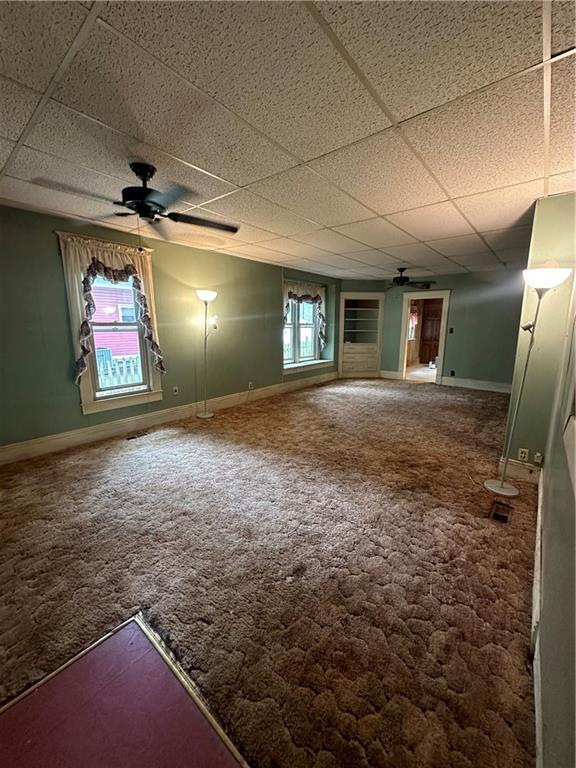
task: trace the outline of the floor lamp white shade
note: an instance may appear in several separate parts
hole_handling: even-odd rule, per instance
[[[204,340],[203,363],[203,385],[204,395],[203,410],[196,414],[198,418],[205,419],[209,419],[213,417],[215,413],[207,411],[207,341],[210,334],[216,327],[215,323],[211,323],[209,328],[208,315],[208,304],[218,296],[217,291],[210,290],[198,289],[196,292],[197,297],[204,303]]]
[[[531,354],[534,343],[535,332],[542,299],[547,291],[558,286],[568,278],[573,270],[550,264],[541,268],[527,269],[523,271],[524,280],[527,286],[534,289],[537,294],[537,305],[533,321],[521,324],[521,329],[531,334],[523,369],[522,375],[506,441],[504,453],[504,463],[501,478],[485,480],[484,485],[487,490],[503,496],[514,497],[519,494],[518,488],[506,481],[511,446],[523,393]]]

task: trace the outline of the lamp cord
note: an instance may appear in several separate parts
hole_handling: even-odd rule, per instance
[[[532,326],[529,330],[530,336],[530,340],[525,362],[523,373],[514,409],[504,453],[505,460],[501,480],[500,487],[503,488],[510,458],[509,454],[514,433],[527,374],[528,367],[531,354],[534,343],[535,333],[541,302],[544,292],[537,291],[538,299],[534,320]]]

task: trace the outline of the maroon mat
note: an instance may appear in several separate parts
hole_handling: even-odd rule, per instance
[[[0,715],[0,763],[15,768],[240,768],[238,763],[166,662],[136,622],[131,621]]]

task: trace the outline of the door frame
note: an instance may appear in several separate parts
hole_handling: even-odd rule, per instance
[[[442,311],[439,340],[438,359],[436,379],[436,384],[441,384],[442,380],[448,313],[451,290],[437,290],[435,291],[408,291],[403,293],[402,318],[400,341],[399,363],[398,367],[400,379],[404,380],[406,376],[407,341],[409,308],[411,300],[442,299]]]
[[[379,378],[380,374],[381,349],[382,335],[383,311],[384,304],[385,292],[358,291],[346,292],[340,292],[339,334],[338,375],[342,375],[344,339],[344,308],[346,299],[377,299],[379,303],[378,328],[377,339],[376,343],[378,350],[378,370],[374,375]]]

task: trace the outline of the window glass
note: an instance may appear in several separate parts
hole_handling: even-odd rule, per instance
[[[308,303],[301,303],[299,306],[299,315],[300,323],[307,324],[313,324],[314,322],[316,305]]]

